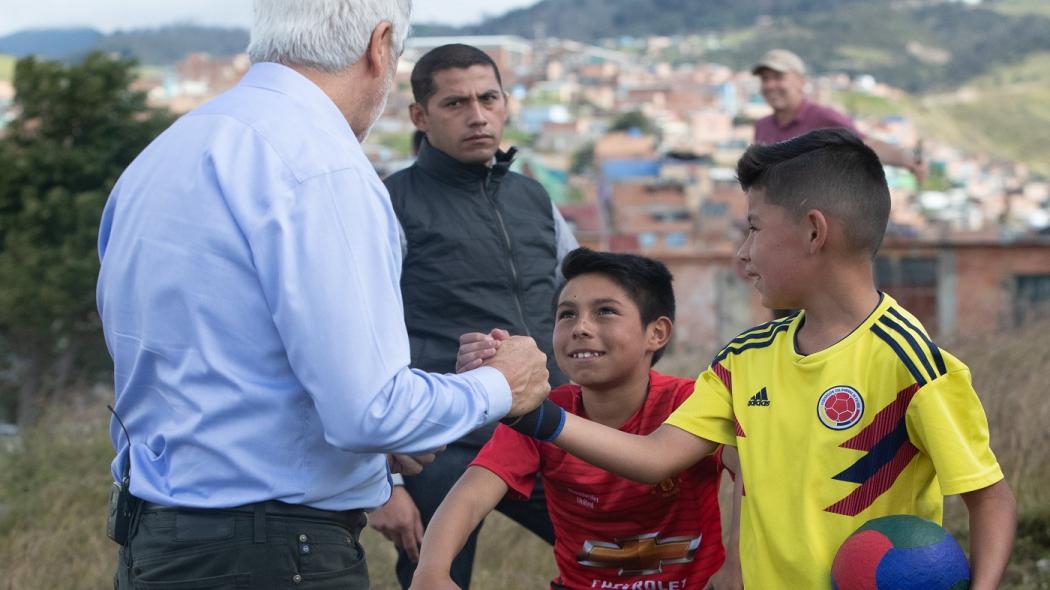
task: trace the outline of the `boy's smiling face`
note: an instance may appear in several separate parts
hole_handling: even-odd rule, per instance
[[[804,269],[807,260],[806,251],[808,234],[806,224],[792,219],[790,213],[783,207],[767,202],[764,189],[751,189],[748,193],[748,217],[749,231],[746,239],[739,249],[737,255],[744,264],[744,270],[761,296],[762,305],[769,308],[794,309],[804,307],[802,294],[806,281]]]
[[[553,340],[557,364],[572,381],[584,387],[603,388],[616,386],[640,371],[649,372],[651,353],[657,350],[651,345],[650,327],[643,325],[638,307],[625,290],[613,280],[602,274],[588,272],[568,280],[559,297]]]

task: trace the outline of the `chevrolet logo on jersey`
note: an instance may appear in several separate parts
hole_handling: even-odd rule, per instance
[[[586,541],[577,557],[578,562],[584,566],[598,568],[618,568],[621,576],[649,575],[662,573],[664,565],[688,563],[693,560],[703,535],[694,538],[684,536],[660,538],[658,532],[619,539],[614,543],[599,541]]]
[[[768,397],[767,391],[764,386],[760,391],[750,398],[747,404],[749,407],[752,406],[768,407],[771,403]]]

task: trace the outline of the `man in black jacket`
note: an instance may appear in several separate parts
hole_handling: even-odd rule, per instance
[[[494,327],[533,337],[547,355],[552,387],[566,382],[552,355],[553,299],[560,277],[558,268],[561,257],[577,245],[571,232],[540,183],[508,170],[516,150],[499,150],[508,103],[497,67],[490,57],[475,47],[454,44],[436,48],[419,59],[410,77],[415,101],[409,108],[413,123],[425,135],[415,164],[385,180],[403,231],[402,295],[411,348],[411,367],[427,371],[454,372],[460,336],[463,332],[487,332]],[[371,515],[370,524],[398,546],[398,578],[403,587],[409,587],[424,527],[444,497],[492,433],[492,427],[475,432],[450,446],[421,475],[404,478],[404,487],[396,487],[388,504]],[[550,543],[554,537],[540,485],[528,502],[504,501],[499,509]],[[452,579],[463,588],[469,588],[477,530],[453,564]]]

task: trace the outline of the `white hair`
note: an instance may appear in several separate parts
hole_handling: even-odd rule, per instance
[[[393,30],[395,55],[400,54],[408,32],[412,0],[254,0],[254,19],[248,53],[252,63],[272,62],[313,68],[327,72],[343,71],[358,61],[366,52],[374,30],[383,21],[391,22]]]

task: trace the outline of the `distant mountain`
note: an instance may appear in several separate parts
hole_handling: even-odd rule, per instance
[[[513,34],[525,37],[561,37],[593,42],[627,36],[674,35],[707,35],[702,43],[674,43],[663,58],[679,63],[713,61],[745,69],[770,47],[786,47],[799,53],[816,72],[838,71],[853,74],[872,74],[878,79],[914,92],[953,88],[1000,67],[1019,63],[1031,55],[1050,50],[1050,11],[1018,12],[1026,0],[988,0],[977,6],[947,0],[544,0],[532,6],[511,11],[478,24],[458,28],[424,23],[413,27],[414,36],[440,35]],[[147,65],[168,65],[198,51],[224,56],[244,51],[248,43],[247,30],[179,25],[156,29],[119,32],[104,36],[90,29],[26,31],[0,38],[0,52],[21,55],[34,52],[49,57],[75,59],[91,49],[130,55]]]
[[[0,38],[0,53],[20,57],[34,54],[46,59],[62,59],[71,54],[77,53],[95,44],[104,35],[98,31],[90,28],[67,28],[65,29],[38,29],[18,31]]]
[[[435,36],[458,35],[464,34],[461,29],[454,26],[433,23],[412,24],[409,35],[415,37]]]
[[[741,68],[749,66],[766,50],[772,47],[786,47],[799,53],[818,72],[839,71],[851,74],[871,74],[880,80],[913,92],[922,92],[955,88],[967,81],[989,73],[999,67],[1020,63],[1031,55],[1050,50],[1050,18],[1034,16],[1008,16],[992,10],[955,3],[940,3],[924,6],[890,5],[881,1],[843,7],[836,11],[770,20],[732,36],[719,48],[705,53],[704,58]]]
[[[513,34],[531,38],[538,35],[587,41],[622,36],[677,35],[738,28],[752,25],[761,16],[781,17],[824,13],[850,6],[882,2],[886,0],[544,0],[532,6],[515,10],[464,29],[481,34]]]
[[[533,6],[516,10],[460,30],[470,34],[513,34],[531,38],[539,36],[570,38],[585,41],[630,36],[715,34],[713,43],[695,52],[676,45],[671,52],[681,61],[710,60],[745,69],[770,47],[785,47],[800,53],[814,70],[872,74],[881,80],[914,91],[953,87],[1002,65],[1018,63],[1032,53],[1050,50],[1050,18],[1039,14],[1015,15],[996,10],[1003,2],[975,6],[941,0],[544,0]]]
[[[203,52],[216,56],[229,56],[244,52],[248,46],[249,34],[247,30],[238,28],[220,28],[191,25],[175,25],[154,29],[119,31],[98,40],[89,50],[96,51],[112,52],[138,59],[141,63],[149,65],[166,65],[176,63],[190,53]]]

